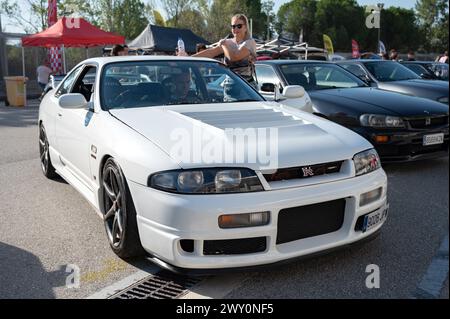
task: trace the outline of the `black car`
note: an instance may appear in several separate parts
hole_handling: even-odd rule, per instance
[[[402,61],[401,64],[405,66],[418,75],[424,79],[449,81],[449,65],[444,63],[428,61]]]
[[[422,79],[421,77],[406,67],[399,63],[394,61],[378,60],[350,60],[346,61],[341,61],[337,63],[364,81],[371,86],[384,90],[425,98],[440,102],[448,105],[449,91],[449,86],[448,82],[435,80],[431,81]]]
[[[269,100],[273,100],[275,95],[274,88],[279,88],[281,93],[288,85],[298,85],[303,86],[312,99],[315,114],[342,125],[360,134],[370,141],[376,148],[384,162],[396,162],[407,161],[444,156],[448,156],[449,136],[449,117],[448,106],[426,99],[380,90],[369,86],[351,73],[331,62],[274,60],[272,61],[261,61],[256,64],[256,71],[260,93]],[[282,99],[278,102],[283,103]]]

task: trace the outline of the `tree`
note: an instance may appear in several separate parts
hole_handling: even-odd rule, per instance
[[[314,35],[315,24],[314,24],[317,8],[317,2],[308,0],[294,0],[281,6],[278,12],[276,25],[275,27],[278,34],[285,35],[296,40],[298,39],[303,30],[304,40],[311,42]]]
[[[148,24],[148,21],[145,16],[145,7],[144,3],[140,0],[119,0],[117,6],[113,9],[114,25],[114,31],[124,36],[128,39],[132,39],[138,36],[145,28]]]
[[[202,36],[206,34],[206,23],[202,14],[200,11],[193,9],[187,9],[179,15],[178,19],[178,23],[177,27],[189,29],[196,34]],[[169,26],[175,26],[173,20],[168,20],[166,24]]]
[[[412,49],[416,50],[422,44],[422,38],[417,24],[416,23],[416,16],[414,11],[412,10],[396,7],[391,7],[382,11],[382,21],[381,25],[382,29],[382,37],[385,43],[391,47],[404,52]]]
[[[332,38],[336,49],[339,50],[348,50],[351,43],[351,39],[353,38],[357,39],[363,36],[367,29],[365,23],[364,9],[357,4],[356,0],[322,0],[317,3],[317,9],[315,17],[315,25],[313,34],[311,36],[313,45],[322,45],[322,34],[327,34]]]
[[[12,22],[15,26],[19,26],[23,28],[25,32],[30,33],[36,33],[41,31],[47,28],[47,0],[27,0],[20,4],[16,1],[12,0],[2,0],[0,3],[1,10]]]
[[[444,0],[420,0],[416,2],[417,18],[420,30],[426,39],[424,45],[425,49],[430,50],[436,50],[443,51],[448,49],[448,26],[449,12],[448,1]]]
[[[183,13],[184,12],[192,8],[194,0],[161,0],[162,3],[164,8],[167,13],[168,17],[168,20],[170,20],[173,27],[178,27],[180,17]]]

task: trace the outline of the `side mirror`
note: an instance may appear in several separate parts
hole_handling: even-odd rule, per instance
[[[74,109],[80,109],[87,108],[88,104],[88,103],[83,95],[78,93],[73,93],[69,94],[65,94],[59,97],[58,103],[61,108]]]
[[[423,73],[419,76],[423,79],[425,79],[429,80],[434,79],[432,78],[434,77],[429,74]]]
[[[306,93],[304,88],[301,86],[296,85],[292,85],[290,86],[286,86],[283,91],[283,95],[284,97],[289,99],[298,98],[302,98],[305,94]]]
[[[260,90],[263,92],[270,93],[274,93],[275,91],[275,85],[271,83],[263,83],[261,86]]]

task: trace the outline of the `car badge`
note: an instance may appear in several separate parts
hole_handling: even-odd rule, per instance
[[[312,168],[310,167],[304,167],[302,168],[303,176],[304,177],[309,177],[314,176],[314,172]]]
[[[431,118],[426,118],[425,122],[426,126],[432,125],[431,124]]]

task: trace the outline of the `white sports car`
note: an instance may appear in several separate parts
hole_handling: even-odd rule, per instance
[[[40,154],[43,173],[50,178],[60,175],[75,188],[91,203],[103,220],[111,247],[118,256],[125,258],[145,253],[160,265],[176,271],[226,269],[272,264],[345,246],[376,235],[387,218],[387,177],[371,144],[352,131],[306,112],[265,100],[249,85],[217,61],[206,59],[146,56],[142,57],[114,57],[89,59],[76,66],[55,89],[46,94],[39,108]],[[212,74],[217,77],[225,75],[222,91],[208,88],[208,79]],[[285,87],[284,93],[289,96],[302,95],[301,87]]]

